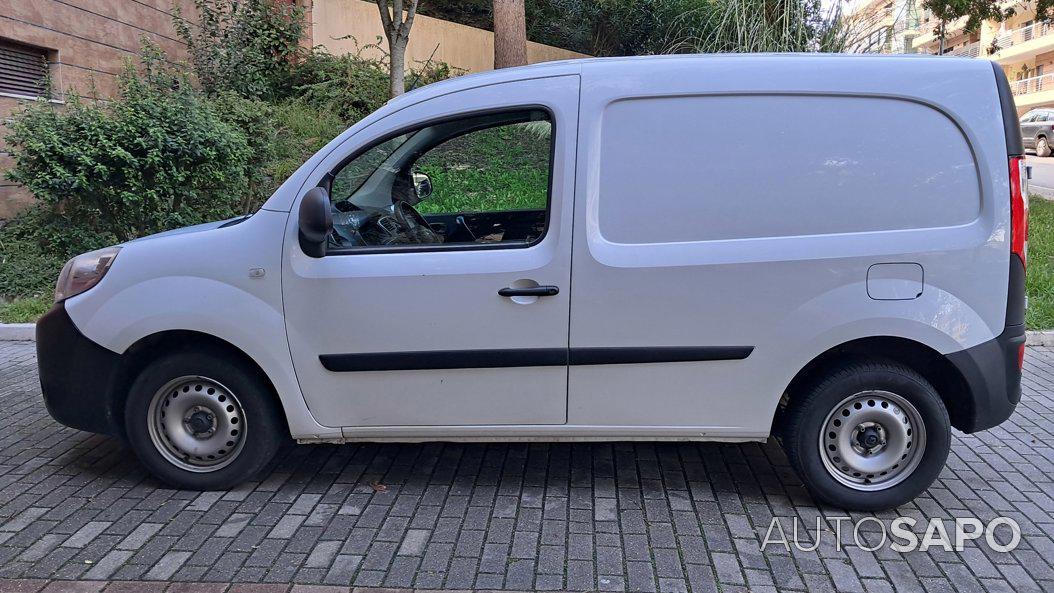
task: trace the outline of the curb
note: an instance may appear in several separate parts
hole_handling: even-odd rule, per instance
[[[1031,346],[1042,346],[1047,347],[1054,346],[1054,330],[1045,330],[1041,331],[1026,331],[1026,345]]]
[[[0,341],[35,341],[35,324],[31,323],[24,323],[20,324],[0,324]],[[1026,345],[1031,346],[1054,347],[1054,330],[1045,330],[1041,331],[1026,331]]]
[[[22,323],[18,324],[0,324],[0,341],[35,341],[35,324],[31,323]]]

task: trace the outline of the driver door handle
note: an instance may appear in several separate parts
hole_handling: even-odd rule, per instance
[[[508,287],[498,290],[498,295],[504,297],[527,296],[534,296],[538,297],[549,296],[556,296],[559,292],[559,287],[552,285],[543,285],[541,286],[522,288],[516,288]]]

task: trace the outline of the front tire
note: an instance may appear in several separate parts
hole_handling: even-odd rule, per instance
[[[125,409],[126,435],[136,455],[152,474],[168,484],[181,489],[200,490],[227,489],[255,477],[275,455],[285,430],[270,387],[257,371],[233,362],[224,353],[205,351],[175,353],[158,359],[147,365],[132,384]]]
[[[1049,157],[1052,153],[1050,146],[1046,137],[1039,137],[1036,142],[1036,153],[1038,157]]]
[[[934,389],[922,376],[905,366],[890,362],[861,362],[844,366],[815,382],[791,400],[782,421],[782,444],[791,464],[815,498],[832,506],[861,511],[886,510],[905,504],[927,489],[937,478],[946,461],[951,444],[950,421],[946,408]]]

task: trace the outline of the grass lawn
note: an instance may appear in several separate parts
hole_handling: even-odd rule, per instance
[[[52,297],[37,297],[35,298],[20,298],[7,303],[0,303],[0,323],[29,323],[34,322],[46,312],[52,305]]]
[[[1039,330],[1046,329],[1054,329],[1054,202],[1032,195],[1030,202],[1028,260],[1026,279],[1028,300],[1028,307],[1026,315],[1026,324],[1029,329]]]

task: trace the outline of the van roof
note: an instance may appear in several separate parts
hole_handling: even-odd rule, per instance
[[[682,54],[583,58],[543,62],[527,65],[467,74],[426,85],[410,91],[390,100],[386,105],[397,108],[429,98],[465,89],[515,80],[575,74],[597,66],[608,66],[621,63],[631,64],[645,61],[654,63],[653,67],[669,66],[673,67],[694,61],[725,61],[762,60],[785,61],[820,60],[860,60],[893,62],[912,61],[917,62],[934,60],[979,63],[988,61],[967,58],[921,54],[848,54],[826,53],[783,53]]]

